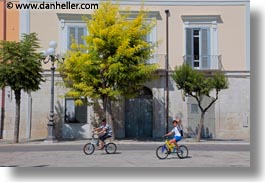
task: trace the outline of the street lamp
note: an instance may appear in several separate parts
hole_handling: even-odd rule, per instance
[[[55,41],[51,41],[49,44],[49,49],[48,47],[47,51],[43,51],[43,55],[47,57],[42,61],[46,64],[50,62],[52,63],[51,70],[51,95],[50,106],[50,110],[49,121],[47,125],[48,127],[48,135],[45,141],[48,142],[57,142],[54,131],[54,79],[55,67],[54,65],[55,61],[60,61],[59,56],[58,54],[55,54],[55,50],[57,46],[57,44]]]

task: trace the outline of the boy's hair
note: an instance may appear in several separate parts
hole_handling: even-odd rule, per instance
[[[172,122],[173,125],[173,123],[177,123],[176,119],[175,121],[174,119]]]

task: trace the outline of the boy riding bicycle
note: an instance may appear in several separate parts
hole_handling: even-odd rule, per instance
[[[94,131],[98,132],[97,134],[99,137],[100,142],[99,143],[99,148],[97,149],[102,150],[104,147],[104,141],[108,138],[112,137],[112,130],[110,125],[106,123],[106,119],[103,119],[101,123],[101,126],[97,128],[94,129]]]
[[[177,142],[181,140],[182,138],[181,133],[180,133],[178,128],[179,120],[177,119],[172,121],[174,128],[168,133],[164,135],[164,137],[167,136],[169,136],[173,134],[174,132],[174,138],[169,141],[170,143],[171,145],[172,143],[175,144],[176,148],[178,148],[178,146]]]

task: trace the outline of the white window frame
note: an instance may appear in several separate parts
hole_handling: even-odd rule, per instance
[[[209,55],[219,55],[218,48],[218,23],[222,23],[221,17],[218,15],[209,15],[205,16],[197,15],[199,16],[191,15],[193,16],[186,15],[188,16],[182,16],[182,19],[184,24],[183,39],[184,37],[183,46],[183,55],[186,55],[186,30],[187,28],[196,29],[196,28],[200,29],[204,28],[208,28],[210,32],[209,31],[210,37],[210,50]],[[218,67],[218,62],[211,62],[210,68],[213,68]],[[198,68],[199,70],[200,68],[200,67]],[[201,66],[201,62],[200,65]]]
[[[69,33],[69,29],[70,27],[79,28],[85,28],[86,32],[85,36],[86,35],[88,35],[88,31],[87,28],[86,23],[82,22],[83,21],[77,22],[70,22],[72,21],[65,22],[65,20],[61,20],[60,38],[61,48],[61,50],[60,50],[62,54],[65,54],[69,49],[68,50],[68,45],[69,41],[72,41],[68,39],[70,39]]]

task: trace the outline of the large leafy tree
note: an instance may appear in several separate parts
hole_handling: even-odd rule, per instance
[[[30,91],[34,91],[38,90],[40,85],[41,81],[45,81],[42,78],[41,71],[42,71],[40,59],[42,54],[36,52],[39,47],[37,36],[34,32],[30,34],[24,34],[20,42],[10,41],[1,41],[0,44],[0,87],[10,86],[13,91],[14,91],[16,103],[15,130],[14,128],[14,142],[17,143],[19,142],[19,133],[20,113],[21,91],[23,90],[27,92]]]
[[[213,76],[208,76],[202,72],[200,72],[196,70],[192,70],[192,69],[189,65],[185,64],[181,65],[183,66],[176,67],[175,71],[172,76],[175,82],[176,82],[177,88],[183,91],[183,95],[186,96],[195,98],[197,102],[201,112],[201,118],[199,124],[198,130],[197,141],[200,141],[201,137],[202,127],[203,127],[205,114],[207,111],[218,99],[219,92],[223,89],[227,89],[228,87],[228,81],[224,74],[220,72],[218,72],[212,75]],[[208,105],[204,105],[202,104],[203,98],[206,96],[212,99],[211,100]],[[215,95],[211,97],[210,93],[215,90]]]
[[[91,19],[86,19],[88,32],[88,35],[84,37],[85,45],[72,44],[72,49],[67,54],[65,62],[60,68],[61,72],[64,76],[67,86],[71,88],[67,95],[76,98],[76,104],[82,104],[84,100],[80,98],[102,99],[103,103],[103,107],[105,112],[105,116],[108,122],[113,126],[111,114],[111,101],[119,97],[133,94],[139,87],[139,85],[152,78],[152,74],[158,66],[154,64],[147,64],[147,60],[151,58],[154,46],[146,41],[146,37],[153,27],[155,22],[146,22],[145,19],[146,14],[142,9],[134,20],[129,20],[128,16],[120,13],[119,5],[115,5],[110,2],[106,2],[101,4],[100,8],[93,13]]]

